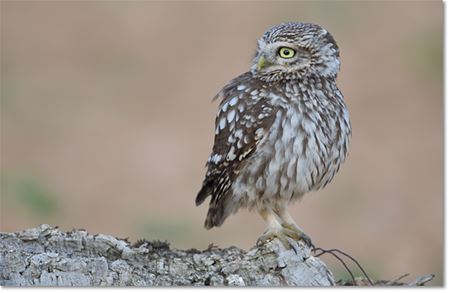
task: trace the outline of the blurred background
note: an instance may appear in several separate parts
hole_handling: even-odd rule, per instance
[[[393,279],[405,273],[412,274],[407,280],[423,274],[436,273],[435,285],[442,285],[443,253],[443,5],[440,1],[388,2],[345,1],[249,2],[57,1],[1,1],[1,231],[14,231],[46,223],[65,229],[84,228],[91,233],[104,233],[135,240],[140,238],[168,240],[172,247],[204,249],[212,242],[221,246],[237,246],[249,250],[266,227],[258,214],[243,210],[228,219],[221,228],[208,231],[202,228],[208,204],[195,208],[194,200],[205,173],[204,165],[212,147],[217,104],[210,100],[230,79],[248,70],[257,40],[269,26],[286,21],[314,22],[323,26],[333,34],[341,49],[342,65],[338,83],[351,113],[353,135],[349,157],[332,183],[322,191],[308,194],[303,201],[291,207],[292,215],[319,247],[341,249],[357,258],[374,278]],[[332,259],[323,257],[338,277],[348,278],[341,266]]]

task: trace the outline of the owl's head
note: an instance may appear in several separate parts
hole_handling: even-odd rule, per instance
[[[257,52],[252,64],[251,71],[254,76],[265,81],[271,81],[300,79],[311,76],[331,77],[335,77],[339,70],[340,65],[339,56],[339,49],[332,35],[324,29],[317,25],[308,23],[287,22],[269,28],[258,42]]]

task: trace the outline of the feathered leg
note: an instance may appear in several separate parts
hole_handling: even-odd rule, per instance
[[[298,241],[301,240],[307,245],[311,247],[315,247],[312,243],[311,238],[306,234],[303,231],[296,223],[289,213],[287,207],[287,203],[285,203],[277,206],[275,210],[276,215],[278,216],[280,220],[281,226],[287,230],[291,231],[291,233],[289,234],[291,238]]]
[[[282,226],[282,221],[272,209],[268,207],[266,207],[259,210],[260,215],[261,215],[268,225],[268,227],[264,234],[257,239],[257,245],[261,245],[264,241],[269,241],[275,238],[279,239],[286,249],[294,248],[295,250],[296,246],[295,243],[292,243],[293,241],[297,236],[295,232]]]

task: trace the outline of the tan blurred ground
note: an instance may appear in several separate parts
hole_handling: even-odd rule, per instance
[[[306,196],[303,202],[292,207],[293,215],[318,246],[340,248],[358,258],[375,277],[391,279],[406,273],[414,275],[436,273],[438,277],[433,284],[442,284],[443,260],[443,87],[442,72],[443,4],[437,1],[411,2],[197,2],[107,1],[87,2],[1,1],[1,231],[11,231],[45,223],[57,225],[64,229],[84,228],[93,233],[102,232],[130,238],[167,239],[175,247],[204,249],[211,242],[224,246],[251,247],[265,227],[259,216],[243,211],[228,219],[222,228],[207,231],[202,228],[207,206],[195,207],[194,199],[204,175],[203,167],[212,146],[213,124],[217,105],[209,101],[217,91],[233,77],[247,70],[254,52],[256,40],[268,26],[284,21],[317,22],[332,32],[341,48],[342,68],[338,81],[350,110],[354,132],[349,158],[332,184],[322,191]]]

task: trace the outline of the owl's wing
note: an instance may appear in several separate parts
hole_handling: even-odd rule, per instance
[[[221,225],[228,214],[224,209],[224,203],[230,195],[231,184],[240,170],[247,162],[256,149],[260,141],[267,135],[275,117],[273,107],[268,103],[267,92],[247,73],[235,79],[220,92],[217,97],[222,99],[216,119],[215,140],[212,153],[207,162],[208,169],[201,189],[196,198],[196,204],[200,205],[207,197],[211,196],[210,206],[205,224],[206,229]]]

